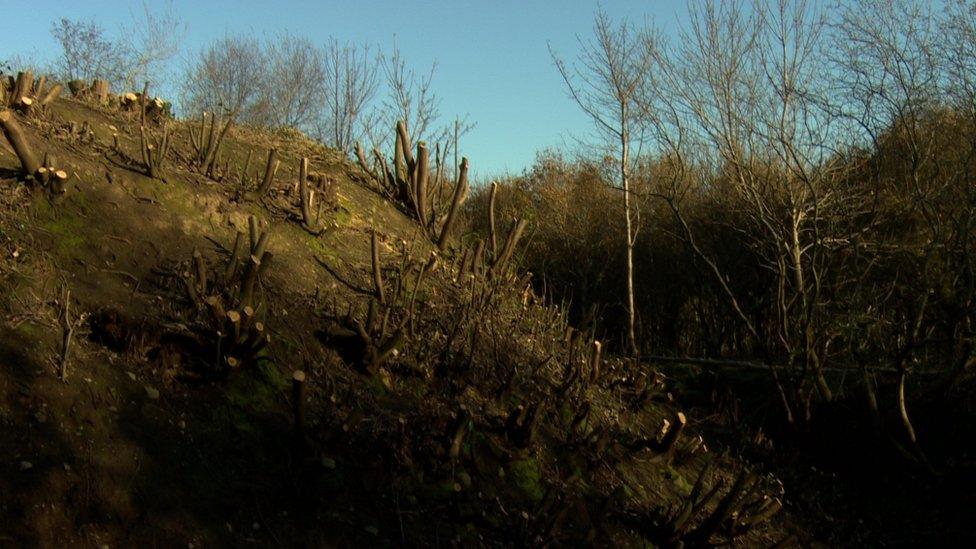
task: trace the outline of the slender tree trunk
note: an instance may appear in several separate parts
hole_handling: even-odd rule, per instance
[[[635,319],[636,315],[635,308],[634,273],[633,252],[634,242],[632,225],[630,185],[629,176],[629,130],[627,118],[628,114],[626,103],[621,103],[621,144],[620,171],[624,196],[626,235],[626,259],[628,334],[628,344],[633,355],[638,356],[638,349],[635,328]]]
[[[492,182],[489,198],[489,211],[488,209],[491,251],[493,261],[497,257],[498,253],[496,232],[495,215],[495,202],[498,186],[497,182]]]
[[[810,369],[821,396],[828,402],[832,400],[832,392],[823,374],[818,354],[815,348],[812,309],[817,304],[811,302],[803,271],[803,247],[800,240],[800,225],[802,221],[802,213],[795,207],[792,214],[790,251],[793,264],[794,278],[802,309],[800,319],[804,349],[804,358],[805,366]]]

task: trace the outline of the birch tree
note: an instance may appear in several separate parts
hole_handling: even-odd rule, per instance
[[[588,39],[579,38],[580,51],[574,63],[567,63],[550,47],[551,56],[573,100],[591,120],[606,146],[614,153],[616,169],[616,182],[622,194],[626,249],[626,301],[628,346],[635,357],[639,352],[636,331],[636,321],[633,252],[639,230],[639,214],[633,194],[631,175],[639,153],[635,154],[634,149],[640,149],[644,135],[643,120],[638,98],[649,78],[653,57],[650,46],[655,40],[646,28],[635,26],[625,20],[615,23],[602,9],[595,14],[592,37]]]

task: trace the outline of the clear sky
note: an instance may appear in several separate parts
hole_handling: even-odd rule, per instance
[[[568,145],[589,130],[590,123],[571,101],[549,55],[547,43],[568,60],[577,52],[577,35],[590,36],[593,15],[598,5],[595,0],[471,0],[415,1],[403,0],[287,1],[267,2],[252,0],[174,0],[174,8],[188,27],[180,58],[200,50],[208,41],[227,32],[245,32],[261,37],[285,30],[323,44],[331,36],[341,41],[367,42],[388,52],[394,40],[415,69],[423,72],[435,59],[438,64],[432,86],[441,99],[442,123],[465,114],[478,125],[462,140],[461,152],[470,158],[473,174],[481,178],[504,172],[518,172],[530,165],[537,150]],[[20,53],[44,60],[57,55],[57,45],[49,33],[51,22],[60,17],[94,19],[112,34],[142,8],[138,1],[103,0],[31,1],[0,0],[3,33],[0,60]],[[686,15],[686,2],[679,0],[605,0],[600,4],[615,20],[624,17],[638,23],[648,16],[657,26],[669,34]]]

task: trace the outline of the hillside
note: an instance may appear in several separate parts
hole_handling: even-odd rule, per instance
[[[542,302],[516,271],[469,265],[458,245],[439,254],[407,212],[381,195],[354,163],[294,132],[269,133],[235,125],[227,132],[220,158],[226,168],[215,178],[194,167],[190,131],[198,122],[168,122],[170,149],[163,163],[165,181],[143,175],[138,114],[65,97],[29,116],[14,115],[36,154],[70,175],[64,194],[52,194],[25,180],[17,154],[0,139],[0,443],[0,546],[417,545],[707,545],[729,539],[746,546],[789,545],[804,534],[791,519],[789,490],[754,466],[713,451],[671,396],[667,379],[611,356],[593,356],[594,343],[566,324],[565,313]],[[244,313],[234,277],[225,272],[239,232],[247,241],[254,222],[274,260],[260,265],[253,310]],[[295,186],[303,156],[322,195],[336,194],[321,214],[323,233],[304,228]],[[281,162],[270,193],[256,197],[240,183],[243,172],[256,184],[272,146]],[[373,232],[381,266],[372,269]],[[221,346],[239,328],[233,350]],[[230,312],[241,322],[229,329]]]

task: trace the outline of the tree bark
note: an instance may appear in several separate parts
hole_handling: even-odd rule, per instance
[[[528,223],[525,219],[520,219],[515,221],[507,239],[498,257],[493,259],[491,270],[493,274],[501,274],[505,269]]]
[[[638,350],[635,327],[636,314],[635,307],[634,274],[633,251],[634,243],[629,174],[629,161],[630,157],[629,142],[630,137],[627,120],[628,112],[626,103],[621,103],[621,126],[622,130],[620,134],[621,142],[620,172],[624,196],[625,213],[626,245],[627,308],[628,318],[628,343],[634,357],[638,356]]]
[[[258,190],[259,197],[265,196],[270,190],[274,180],[274,177],[278,167],[277,154],[277,148],[272,148],[270,149],[265,172],[261,185]]]
[[[492,259],[496,258],[498,253],[497,244],[496,227],[495,204],[498,186],[498,182],[492,182],[489,198],[489,207],[488,211],[489,223],[490,239]]]
[[[445,247],[458,209],[462,201],[467,188],[467,180],[468,162],[467,158],[462,158],[457,181],[455,185],[453,198],[441,231],[440,237],[438,238],[437,245],[439,250],[443,251]]]
[[[35,87],[30,95],[36,99],[41,97],[44,92],[45,87],[47,80],[46,75],[42,75],[38,80]]]
[[[417,214],[421,225],[425,231],[429,231],[429,225],[427,209],[427,205],[429,174],[429,153],[426,144],[422,141],[417,143],[417,157],[415,167],[415,189]]]
[[[92,91],[97,100],[97,105],[104,106],[107,102],[110,91],[110,87],[108,81],[101,79],[97,79],[93,81],[92,87]]]
[[[143,127],[145,124],[146,110],[146,106],[149,84],[146,80],[140,99],[140,123]]]
[[[23,71],[18,73],[13,91],[10,98],[10,104],[15,106],[18,105],[22,97],[30,95],[34,84],[33,73],[30,71]]]
[[[299,182],[299,193],[301,212],[305,229],[314,234],[318,234],[322,232],[317,226],[316,220],[312,219],[312,198],[314,194],[308,187],[308,158],[302,158],[300,163]]]
[[[0,111],[0,125],[6,138],[11,144],[16,154],[22,165],[24,171],[27,175],[34,176],[40,167],[36,157],[31,149],[20,125],[16,120],[12,112],[8,110]]]
[[[87,82],[80,80],[73,80],[68,82],[68,86],[71,93],[73,97],[79,97],[85,94],[89,88]]]
[[[385,295],[382,276],[378,240],[376,231],[374,227],[371,233],[371,261],[375,295],[376,299],[381,306],[386,304]]]
[[[39,103],[39,106],[44,107],[56,100],[59,96],[63,88],[62,84],[57,84],[52,87]]]

